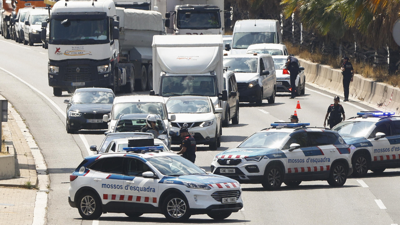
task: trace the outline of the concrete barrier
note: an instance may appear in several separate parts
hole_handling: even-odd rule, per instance
[[[366,78],[358,74],[356,74],[350,84],[350,91],[349,98],[363,101],[373,107],[386,111],[393,111],[400,115],[400,88]],[[305,73],[307,82],[313,83],[325,89],[335,92],[343,94],[343,87],[341,70],[332,68],[328,66],[315,63],[301,59],[299,59],[300,64],[305,68]]]

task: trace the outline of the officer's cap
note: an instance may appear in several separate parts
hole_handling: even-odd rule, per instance
[[[335,96],[334,99],[335,100],[336,100],[340,101],[340,97],[339,96]]]
[[[298,120],[298,116],[294,115],[291,115],[289,119],[294,119]]]

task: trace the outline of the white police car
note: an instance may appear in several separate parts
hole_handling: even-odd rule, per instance
[[[351,149],[351,157],[354,171],[353,176],[363,176],[370,170],[376,173],[382,173],[387,168],[396,168],[400,167],[400,117],[396,117],[393,112],[371,111],[362,111],[357,113],[358,117],[353,117],[336,125],[333,129],[339,133],[345,140],[347,144],[353,145]]]
[[[265,189],[278,189],[283,181],[287,186],[298,186],[302,181],[313,180],[327,180],[331,186],[343,186],[352,170],[349,154],[349,147],[343,140],[337,132],[319,128],[307,128],[308,123],[273,123],[271,128],[265,129],[252,135],[240,144],[237,148],[228,150],[216,155],[212,163],[211,169],[214,174],[220,174],[237,180],[242,183],[261,183]]]
[[[122,153],[104,154],[86,157],[83,161],[70,176],[69,203],[72,207],[77,207],[82,219],[96,219],[106,212],[124,213],[130,217],[138,217],[145,213],[162,213],[170,221],[183,221],[195,214],[206,214],[215,219],[224,219],[230,216],[232,212],[236,212],[243,207],[240,184],[234,180],[223,176],[208,174],[191,162],[173,153],[150,151],[145,147],[129,148],[125,151],[138,151],[143,153]]]

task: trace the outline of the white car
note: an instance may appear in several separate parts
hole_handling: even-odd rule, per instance
[[[212,218],[219,220],[229,217],[232,212],[236,212],[243,208],[243,202],[241,198],[241,187],[237,181],[223,176],[208,174],[190,161],[176,154],[147,150],[138,147],[138,153],[122,153],[104,154],[86,157],[83,161],[70,176],[70,184],[68,201],[71,207],[77,208],[82,218],[91,220],[99,218],[102,214],[108,212],[123,213],[132,218],[136,218],[145,213],[163,213],[168,220],[174,222],[186,221],[191,215],[200,214],[206,214]]]
[[[382,173],[387,168],[400,168],[400,117],[394,116],[394,112],[370,111],[363,111],[356,114],[359,116],[350,118],[340,123],[332,129],[336,131],[341,135],[348,144],[352,145],[351,156],[353,167],[354,169],[353,176],[359,177],[367,174],[368,170],[371,170],[375,173]]]
[[[15,22],[16,37],[16,41],[20,43],[22,43],[24,40],[24,33],[23,29],[25,20],[25,16],[28,11],[32,9],[30,8],[21,8],[23,9],[19,9],[18,12]]]
[[[290,73],[286,68],[285,70],[285,64],[287,61],[287,56],[272,56],[274,63],[276,71],[277,91],[278,92],[291,92],[291,88]],[[295,81],[296,89],[296,95],[304,95],[305,93],[306,77],[305,78],[304,67],[299,66],[299,72]]]
[[[262,54],[269,54],[273,56],[278,55],[282,55],[287,57],[289,55],[286,46],[283,44],[269,44],[263,43],[265,44],[256,44],[250,45],[247,49],[247,54],[255,54],[253,53]]]
[[[47,10],[43,8],[36,8],[30,10],[26,13],[25,18],[23,30],[24,34],[24,44],[28,44],[31,46],[35,43],[41,43],[41,30],[42,22],[45,22],[47,18],[48,20],[49,14],[48,10]]]
[[[224,112],[222,108],[215,108],[210,98],[209,97],[195,96],[178,96],[174,97],[170,97],[166,104],[167,106],[168,113],[176,116],[176,120],[171,123],[171,131],[179,133],[180,128],[187,128],[189,132],[195,139],[197,144],[208,144],[210,149],[215,150],[220,146],[220,140],[222,132],[221,121],[216,115],[216,114]],[[172,137],[172,144],[181,144],[182,142],[179,136]]]
[[[352,174],[352,168],[349,145],[347,145],[337,132],[325,129],[315,128],[308,128],[306,123],[272,123],[271,127],[255,133],[242,142],[237,148],[228,150],[215,155],[211,168],[212,173],[230,177],[242,183],[261,183],[265,189],[272,190],[280,188],[282,181],[288,186],[298,186],[302,181],[315,180],[327,180],[331,186],[344,186],[348,175]]]
[[[106,144],[108,145],[103,146],[102,145],[98,152],[97,149],[92,149],[90,150],[95,151],[98,153],[112,153],[125,152],[130,151],[126,149],[130,147],[129,145],[130,141],[135,141],[142,142],[147,140],[152,142],[151,145],[152,146],[158,150],[162,152],[171,152],[171,150],[163,143],[165,142],[160,139],[154,138],[154,137],[150,135],[146,135],[138,134],[137,136],[128,138],[119,138],[111,140]]]

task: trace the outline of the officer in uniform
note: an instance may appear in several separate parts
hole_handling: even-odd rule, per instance
[[[195,161],[196,156],[195,152],[197,151],[196,141],[195,140],[189,133],[187,128],[181,128],[180,131],[180,135],[182,139],[181,149],[178,153],[178,154],[182,154],[182,158],[183,157],[194,163]]]
[[[291,123],[298,123],[299,121],[298,116],[294,115],[291,115],[290,118],[289,117]]]
[[[296,87],[295,83],[297,76],[299,72],[299,66],[297,58],[296,58],[292,55],[290,55],[287,59],[286,65],[286,69],[290,71],[290,75],[291,91],[291,99],[295,98],[296,94]]]
[[[331,104],[328,108],[326,116],[324,122],[324,128],[326,125],[326,121],[329,114],[329,118],[328,123],[329,124],[331,129],[343,120],[345,120],[345,113],[343,108],[342,105],[339,104],[340,100],[339,96],[335,96],[334,99],[334,104]],[[343,115],[343,118],[340,116]]]
[[[341,68],[343,77],[343,81],[344,97],[345,98],[344,101],[348,101],[349,91],[349,86],[351,81],[353,81],[354,70],[353,69],[352,65],[349,61],[349,59],[348,57],[344,57],[343,59],[343,63]]]

